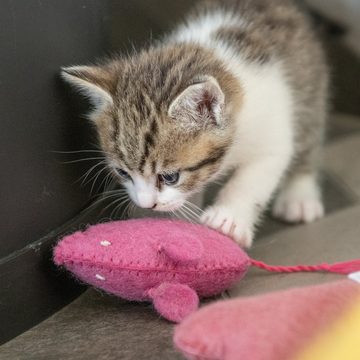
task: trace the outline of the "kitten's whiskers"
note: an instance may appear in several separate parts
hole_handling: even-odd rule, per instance
[[[185,200],[185,202],[188,206],[193,208],[194,210],[198,211],[200,215],[205,212],[204,211],[204,210],[195,204],[189,201]]]
[[[96,160],[104,160],[106,159],[102,156],[103,157],[92,157],[79,159],[68,161],[62,162],[60,163],[67,164],[76,163],[80,162]]]

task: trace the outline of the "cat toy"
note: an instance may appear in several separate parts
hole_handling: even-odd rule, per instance
[[[347,274],[360,269],[360,260],[332,264],[289,266],[272,266],[250,258],[238,245],[225,235],[202,225],[167,219],[148,219],[116,221],[94,225],[63,238],[54,249],[54,263],[64,267],[84,282],[127,300],[152,302],[156,310],[165,318],[178,323],[198,308],[200,298],[210,297],[221,293],[243,278],[251,265],[268,271],[281,272],[322,271]]]
[[[360,360],[360,272],[351,274],[348,279],[333,281],[329,283],[295,288],[252,296],[214,302],[189,315],[183,322],[176,326],[173,339],[175,347],[188,359],[227,360],[311,360]]]

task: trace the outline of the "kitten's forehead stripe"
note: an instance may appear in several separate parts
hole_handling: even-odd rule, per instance
[[[145,143],[148,147],[152,147],[154,144],[154,139],[153,135],[149,132],[148,131],[145,135]]]
[[[141,159],[140,163],[138,168],[140,173],[143,173],[144,172],[144,168],[146,163],[146,158],[144,155]]]
[[[151,167],[153,175],[154,174],[156,174],[156,161],[154,161],[156,160],[152,161]]]
[[[152,122],[150,131],[152,135],[153,133],[154,137],[157,133],[158,131],[158,125],[155,119]]]
[[[150,131],[146,132],[144,136],[144,148],[143,153],[139,166],[139,170],[142,174],[144,172],[144,168],[150,154],[150,150],[154,147],[155,143],[155,136],[157,132],[157,124],[155,127],[154,124],[156,124],[156,120],[153,120],[150,127]],[[153,164],[151,168],[154,168]]]
[[[119,120],[115,117],[113,117],[113,125],[114,131],[113,135],[114,151],[118,154],[120,158],[122,158],[124,157],[119,144],[120,132],[120,127]]]

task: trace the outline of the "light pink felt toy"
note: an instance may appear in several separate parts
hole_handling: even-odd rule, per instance
[[[360,305],[356,311],[352,311],[353,306],[360,303],[360,284],[351,280],[343,280],[327,284],[297,288],[275,292],[269,294],[238,298],[224,301],[219,301],[204,307],[188,317],[175,329],[174,344],[188,359],[228,360],[302,360],[359,359],[360,351],[354,352],[354,356],[348,357],[345,353],[351,353],[350,349],[342,349],[340,354],[332,356],[314,355],[302,358],[301,354],[320,336],[333,328],[336,323],[343,318],[356,316],[355,321],[360,320]],[[356,331],[343,325],[331,342],[337,341],[348,331]],[[360,341],[360,333],[348,336],[356,339],[354,346],[359,347]],[[351,341],[346,341],[342,338],[343,347],[351,347]],[[323,346],[330,346],[326,342]],[[356,330],[360,329],[357,325]]]
[[[221,293],[243,277],[251,264],[269,271],[285,272],[296,271],[329,271],[343,273],[354,271],[359,268],[359,263],[351,262],[332,265],[281,267],[270,266],[252,259],[235,243],[229,238],[216,231],[201,225],[165,219],[136,219],[112,222],[91,226],[83,232],[79,231],[66,237],[58,243],[54,250],[54,260],[57,265],[63,266],[85,282],[128,300],[143,301],[152,301],[157,311],[168,320],[178,322],[198,307],[199,297],[208,297]]]

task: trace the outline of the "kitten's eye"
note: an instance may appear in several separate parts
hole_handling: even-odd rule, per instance
[[[168,185],[173,185],[177,183],[179,179],[179,172],[175,172],[177,173],[165,174],[163,174],[159,175],[159,179],[162,183],[163,182]]]
[[[117,168],[115,169],[118,174],[119,175],[123,178],[125,179],[129,179],[131,178],[129,174],[125,171],[120,168]]]

